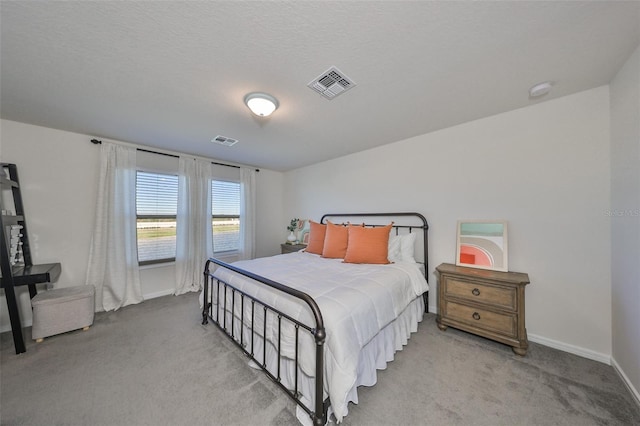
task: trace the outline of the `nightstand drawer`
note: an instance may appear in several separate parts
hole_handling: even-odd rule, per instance
[[[445,307],[447,318],[489,331],[496,332],[511,337],[516,336],[517,324],[517,316],[514,314],[503,314],[460,304],[452,302],[447,302]]]
[[[517,309],[516,289],[489,285],[485,283],[457,279],[449,277],[445,280],[445,291],[446,297],[454,297],[479,303],[485,304],[512,311]]]

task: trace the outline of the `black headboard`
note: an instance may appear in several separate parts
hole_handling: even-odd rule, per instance
[[[414,212],[397,212],[393,213],[336,213],[324,214],[321,219],[320,223],[325,223],[325,219],[330,219],[335,222],[338,222],[344,219],[351,218],[358,218],[358,222],[362,219],[366,219],[363,225],[371,227],[385,226],[389,223],[370,223],[369,218],[382,218],[394,222],[391,228],[395,229],[396,235],[400,234],[400,230],[404,230],[410,233],[415,230],[422,231],[423,239],[422,262],[425,269],[425,277],[428,281],[429,270],[428,265],[428,231],[429,227],[426,219],[422,214]],[[331,218],[337,218],[339,221],[335,221]]]

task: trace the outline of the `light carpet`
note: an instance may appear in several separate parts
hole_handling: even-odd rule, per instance
[[[112,312],[96,314],[94,325],[86,332],[76,331],[48,338],[40,344],[27,340],[27,353],[15,355],[10,331],[0,336],[0,424],[10,425],[296,425],[295,404],[262,373],[248,367],[246,356],[211,324],[202,326],[196,293],[162,297]],[[509,347],[450,328],[444,332],[437,329],[434,314],[428,314],[407,345],[378,377],[377,386],[359,388],[359,404],[351,404],[344,425],[640,425],[640,409],[612,367],[533,343],[525,358],[514,355]],[[30,340],[30,327],[24,333]]]

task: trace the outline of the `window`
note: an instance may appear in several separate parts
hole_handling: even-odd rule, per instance
[[[213,180],[211,189],[212,193],[212,219],[213,241],[213,252],[218,253],[240,250],[240,183],[236,182]]]
[[[137,233],[138,255],[138,263],[142,265],[174,261],[176,254],[176,228],[178,185],[178,176],[174,175],[138,171],[136,185]],[[240,247],[240,183],[227,181],[213,180],[211,185],[212,207],[211,206],[213,252],[217,254],[238,251]]]
[[[141,265],[174,261],[176,252],[176,227],[178,184],[178,176],[138,171],[136,183],[137,238],[138,250],[138,261]]]

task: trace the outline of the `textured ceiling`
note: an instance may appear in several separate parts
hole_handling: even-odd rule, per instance
[[[285,171],[565,95],[607,84],[640,42],[640,2],[278,2],[1,2],[0,110],[2,118]],[[305,85],[331,66],[337,66],[358,85],[330,102]],[[280,108],[268,119],[253,116],[243,103],[243,96],[252,91],[268,92],[280,100]],[[545,79],[554,81],[554,91],[539,100],[529,100],[527,88]],[[218,134],[240,140],[234,147],[219,146],[209,141]]]

